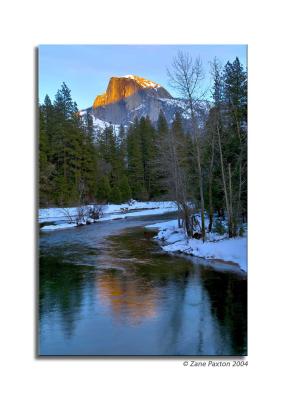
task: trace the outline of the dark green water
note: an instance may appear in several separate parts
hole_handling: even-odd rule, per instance
[[[164,219],[171,219],[170,216],[159,217],[153,216],[122,221],[104,222],[84,227],[49,233],[41,234],[40,241],[40,261],[39,338],[38,342],[40,355],[211,355],[246,355],[247,291],[246,276],[235,267],[215,265],[190,257],[169,256],[161,252],[157,244],[144,235],[144,225]]]

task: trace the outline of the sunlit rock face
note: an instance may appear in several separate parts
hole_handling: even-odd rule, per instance
[[[112,77],[109,82],[106,92],[96,97],[94,101],[93,106],[85,110],[81,110],[80,115],[89,114],[92,116],[95,131],[101,131],[104,126],[112,126],[119,129],[120,125],[129,126],[136,118],[149,117],[152,123],[156,124],[161,110],[170,125],[174,119],[176,111],[182,116],[184,126],[188,127],[190,117],[186,101],[173,98],[167,90],[157,83],[144,78],[133,75],[128,75],[123,77]]]
[[[128,125],[137,118],[139,119],[143,116],[148,116],[152,122],[156,122],[161,109],[165,114],[167,119],[171,119],[174,114],[174,102],[176,102],[168,92],[168,91],[158,84],[146,79],[132,75],[128,75],[124,77],[112,77],[109,82],[106,92],[104,94],[97,96],[93,104],[92,111],[95,118],[114,124]],[[168,105],[166,101],[170,101]],[[171,108],[171,113],[170,110],[167,108]]]
[[[128,75],[124,77],[112,77],[109,82],[106,93],[101,95],[97,96],[93,104],[94,109],[124,100],[128,102],[128,98],[132,96],[132,100],[130,105],[134,105],[134,102],[140,98],[142,98],[147,95],[156,97],[171,98],[173,97],[162,87],[158,84],[149,80],[132,75]],[[138,96],[134,95],[138,94]]]

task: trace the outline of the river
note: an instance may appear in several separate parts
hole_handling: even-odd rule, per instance
[[[216,264],[192,257],[175,256],[163,253],[157,243],[144,233],[144,226],[164,220],[173,219],[169,214],[160,216],[135,217],[124,220],[101,222],[87,226],[40,234],[39,243],[39,320],[38,355],[89,355],[100,356],[109,355],[200,356],[247,355],[247,276],[234,266]]]

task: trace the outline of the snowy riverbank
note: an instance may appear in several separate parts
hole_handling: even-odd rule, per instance
[[[220,235],[216,233],[207,234],[205,243],[200,240],[187,238],[182,228],[178,228],[178,224],[177,220],[168,221],[146,226],[145,228],[158,229],[158,234],[154,237],[160,242],[162,250],[172,253],[178,252],[208,259],[214,259],[237,264],[243,271],[247,271],[247,239],[246,235],[236,238],[228,239],[226,234]],[[132,217],[154,215],[159,215],[176,211],[178,207],[172,202],[141,202],[133,201],[132,204],[112,204],[104,205],[101,210],[102,214],[96,222],[117,220]],[[41,227],[41,231],[51,231],[76,227],[78,225],[75,221],[79,210],[75,207],[71,208],[48,208],[39,210],[38,218],[38,222],[45,225]],[[91,223],[90,218],[82,218],[80,225]]]
[[[160,241],[162,249],[167,252],[179,252],[207,259],[223,260],[225,262],[230,262],[239,265],[240,269],[246,272],[247,270],[247,236],[228,239],[225,235],[221,236],[215,233],[207,234],[207,239],[204,244],[202,240],[200,240],[187,238],[182,228],[178,228],[178,224],[177,220],[172,220],[170,221],[164,222],[146,226],[146,228],[154,229],[158,229],[159,231],[155,238]]]
[[[154,215],[159,215],[175,211],[177,210],[177,206],[172,202],[167,201],[161,202],[141,202],[133,201],[132,204],[125,203],[121,204],[110,204],[102,206],[102,216],[95,222],[108,221],[127,218],[131,217]],[[39,223],[43,224],[44,222],[45,225],[41,227],[41,231],[52,231],[54,230],[72,228],[78,226],[74,221],[77,217],[78,211],[78,207],[72,207],[68,208],[51,208],[39,209],[38,218]],[[91,221],[87,218],[83,218],[80,225],[85,225]]]

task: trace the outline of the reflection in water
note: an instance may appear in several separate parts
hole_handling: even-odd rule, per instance
[[[231,266],[229,270],[217,270],[208,265],[194,264],[194,259],[170,256],[160,253],[155,242],[145,239],[141,228],[129,229],[118,235],[98,239],[98,233],[92,226],[68,235],[63,233],[64,242],[59,235],[55,246],[55,237],[51,235],[51,242],[46,235],[40,261],[40,354],[104,355],[246,355],[246,277]],[[71,252],[74,244],[75,251]]]
[[[132,324],[138,324],[145,318],[152,318],[156,316],[156,289],[141,278],[137,279],[133,277],[123,277],[117,273],[109,272],[110,273],[101,274],[97,281],[97,285],[99,298],[101,303],[110,307],[115,318],[122,323],[126,322]]]
[[[208,292],[211,304],[211,309],[212,313],[220,325],[226,328],[232,347],[237,354],[245,353],[246,345],[246,335],[242,335],[242,332],[246,332],[247,328],[246,324],[247,320],[247,309],[246,305],[247,301],[247,283],[246,279],[236,280],[238,279],[224,279],[212,270],[206,272],[203,268],[201,272],[203,286]]]
[[[40,300],[39,304],[40,308],[40,325],[43,319],[48,326],[50,330],[57,327],[58,321],[60,320],[65,337],[71,337],[74,331],[75,325],[80,315],[84,296],[92,297],[92,286],[93,282],[92,275],[89,274],[90,270],[88,267],[77,268],[75,265],[62,263],[56,257],[40,257]]]

